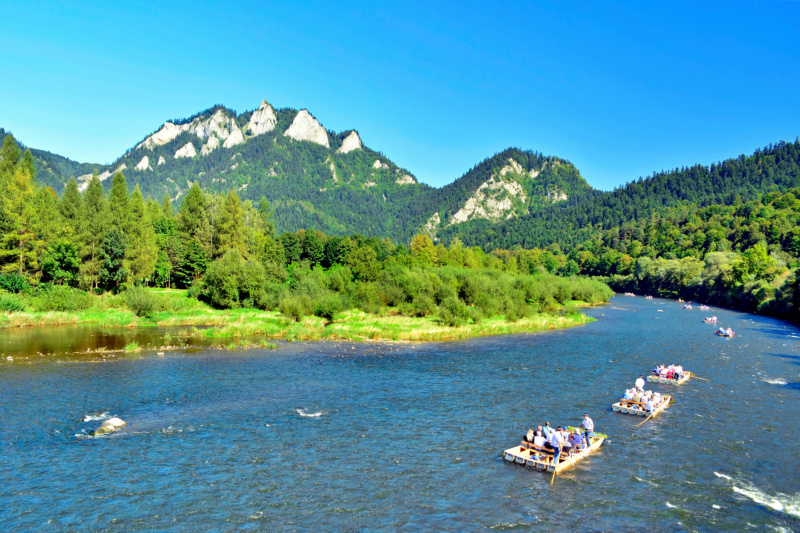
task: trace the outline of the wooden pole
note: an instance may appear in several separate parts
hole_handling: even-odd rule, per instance
[[[704,380],[710,382],[710,380],[693,375],[691,375],[691,378]]]
[[[555,454],[554,457],[553,462],[554,468],[553,475],[551,479],[551,483],[549,484],[553,485],[556,474],[557,468],[557,463],[555,459]],[[559,456],[560,458],[560,453]]]

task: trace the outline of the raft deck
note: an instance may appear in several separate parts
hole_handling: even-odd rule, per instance
[[[647,416],[645,409],[646,404],[642,402],[635,402],[623,399],[616,403],[612,404],[612,411],[624,414],[629,414],[641,416]],[[662,401],[651,414],[655,416],[667,408],[671,402],[672,397],[668,395],[664,395]]]
[[[592,453],[601,447],[604,441],[604,437],[589,437],[590,442],[590,446],[583,450],[570,455],[564,452],[560,453],[558,464],[554,466],[553,459],[554,450],[549,450],[543,447],[539,447],[523,440],[521,445],[505,450],[503,456],[505,460],[511,462],[543,471],[558,473],[572,466]]]
[[[665,378],[661,378],[660,376],[650,375],[647,377],[647,381],[653,383],[680,385],[688,381],[692,375],[692,373],[687,371],[688,372],[684,372],[684,377],[678,380]]]

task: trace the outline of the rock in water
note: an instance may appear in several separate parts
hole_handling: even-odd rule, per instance
[[[94,433],[95,436],[99,436],[109,434],[115,432],[123,427],[127,425],[125,421],[119,418],[114,417],[109,419],[105,420],[102,424]]]

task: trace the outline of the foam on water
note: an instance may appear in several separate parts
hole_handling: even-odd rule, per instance
[[[89,415],[85,415],[83,419],[83,422],[97,421],[102,420],[109,418],[109,413],[105,412],[104,412],[100,414]]]
[[[716,476],[724,479],[731,480],[733,479],[729,476],[724,474],[721,474],[715,471],[714,474]]]
[[[750,484],[743,483],[743,487],[732,486],[734,492],[742,495],[761,505],[800,519],[800,493],[793,495],[789,495],[778,493],[774,496],[767,494]]]
[[[673,506],[670,502],[666,502],[666,507],[669,508],[674,509],[678,507],[674,505]]]
[[[302,417],[308,417],[315,418],[320,417],[327,413],[323,412],[308,413],[303,409],[296,409],[295,411]]]
[[[768,383],[768,384],[779,385],[788,385],[787,381],[786,381],[781,378],[778,378],[774,379],[762,379],[762,381]]]

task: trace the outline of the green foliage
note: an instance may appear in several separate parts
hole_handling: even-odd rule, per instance
[[[78,311],[92,307],[94,299],[92,295],[84,291],[64,285],[56,285],[46,284],[38,287],[31,292],[29,299],[33,308],[37,311],[41,312],[54,311]]]
[[[120,291],[123,283],[127,280],[128,270],[125,268],[124,261],[128,244],[128,240],[124,233],[116,227],[112,227],[106,234],[100,252],[100,264],[99,279],[105,289],[116,293]]]
[[[25,300],[21,295],[4,291],[0,291],[0,311],[7,312],[16,312],[25,311],[27,306]]]
[[[156,301],[153,295],[141,287],[133,287],[124,292],[126,306],[137,316],[150,319],[153,318],[156,308]]]
[[[337,294],[330,292],[326,292],[324,295],[316,300],[314,311],[314,315],[325,319],[329,322],[333,322],[335,315],[344,309],[341,297]]]
[[[228,308],[249,307],[265,308],[268,300],[266,291],[268,284],[264,268],[261,263],[253,259],[244,259],[238,249],[232,249],[219,259],[211,263],[202,281],[202,295],[209,303],[219,308]]]
[[[288,295],[280,300],[279,307],[279,312],[289,319],[299,323],[306,314],[305,306],[303,301],[300,297]]]
[[[80,247],[76,244],[65,240],[61,240],[53,243],[49,246],[42,259],[42,280],[46,282],[53,282],[59,284],[73,285],[78,282],[80,269]]]
[[[13,293],[19,293],[28,291],[30,288],[30,284],[25,277],[16,272],[12,272],[8,273],[0,273],[0,289]]]

